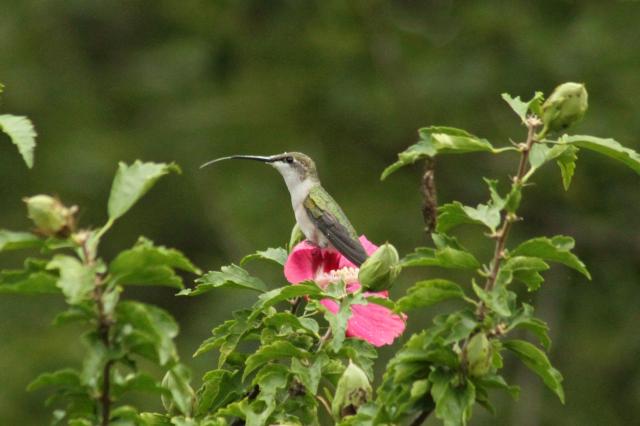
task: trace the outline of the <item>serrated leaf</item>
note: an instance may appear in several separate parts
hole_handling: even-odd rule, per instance
[[[295,346],[291,342],[281,340],[270,344],[262,346],[253,354],[247,358],[243,375],[243,380],[256,369],[266,363],[277,359],[288,358],[307,358],[311,355],[306,351]]]
[[[434,279],[417,282],[407,290],[407,295],[401,298],[396,302],[399,310],[405,312],[414,309],[427,307],[446,300],[456,298],[464,298],[464,291],[455,283],[451,281],[442,279]]]
[[[240,381],[240,375],[238,371],[231,371],[218,369],[207,372],[202,379],[203,383],[197,393],[195,413],[196,416],[203,416],[208,413],[213,413],[219,408],[241,396],[243,391]]]
[[[536,257],[522,256],[512,256],[507,259],[501,267],[501,271],[508,271],[512,273],[512,277],[521,281],[526,285],[529,291],[536,291],[544,280],[539,272],[549,269],[549,265],[541,259]]]
[[[573,145],[606,155],[625,164],[640,175],[640,154],[632,149],[625,147],[614,139],[608,138],[602,138],[585,135],[565,135],[558,140],[559,143],[569,144]]]
[[[573,238],[565,236],[555,236],[551,238],[545,237],[534,238],[524,242],[510,252],[510,256],[523,256],[538,257],[545,260],[558,262],[563,264],[578,271],[591,280],[591,276],[583,262],[571,252],[575,244]]]
[[[428,377],[432,384],[431,389],[431,394],[436,404],[436,408],[435,412],[437,417],[442,420],[445,426],[461,426],[466,425],[471,416],[472,408],[476,398],[475,387],[471,381],[466,380],[464,384],[460,385],[455,384],[455,376],[435,369]]]
[[[476,294],[487,306],[498,314],[504,317],[508,317],[512,314],[509,305],[510,292],[508,292],[504,286],[495,286],[491,291],[486,291],[474,282],[472,284],[473,289]]]
[[[292,358],[291,363],[291,371],[304,386],[310,394],[315,395],[317,394],[319,382],[322,377],[322,369],[324,365],[328,360],[328,357],[322,353],[314,358],[312,362],[303,364],[298,358]]]
[[[177,353],[173,340],[178,333],[178,327],[172,316],[160,308],[138,302],[125,300],[119,303],[116,308],[117,321],[117,332],[127,350],[138,354],[146,358],[163,365],[171,361],[177,360]]]
[[[265,260],[275,262],[283,267],[288,257],[288,252],[283,248],[279,247],[277,248],[269,248],[263,251],[258,251],[253,254],[245,256],[240,262],[240,265],[243,265],[247,262],[255,260]]]
[[[510,394],[515,401],[519,398],[520,391],[520,387],[513,385],[509,385],[502,376],[495,374],[488,374],[481,377],[473,378],[473,380],[476,385],[477,391],[480,387],[489,388],[493,388],[500,389],[504,390]]]
[[[449,247],[444,247],[439,249],[435,249],[426,247],[419,247],[412,253],[403,258],[401,262],[402,267],[425,266],[436,266],[445,268],[460,269],[475,269],[480,267],[480,263],[472,254],[467,251]]]
[[[76,390],[82,388],[79,372],[69,368],[65,368],[57,371],[44,373],[40,375],[27,386],[27,391],[33,391],[45,387],[52,386]]]
[[[95,287],[96,281],[95,268],[84,264],[74,257],[66,255],[56,255],[47,265],[48,270],[59,270],[59,278],[56,284],[62,291],[66,299],[69,304],[77,304],[89,299]]]
[[[470,206],[465,206],[458,202],[449,203],[438,207],[438,215],[436,229],[437,233],[445,233],[453,228],[463,224],[478,224],[487,226],[491,231],[495,231],[501,220],[500,211],[504,206],[504,200],[501,199],[500,203],[490,202],[487,204],[478,204],[475,208]]]
[[[0,252],[13,250],[35,248],[41,247],[43,243],[42,240],[32,233],[11,231],[7,230],[0,230]]]
[[[180,173],[180,169],[176,164],[152,163],[150,162],[144,163],[137,159],[133,164],[129,165],[122,162],[120,163],[112,185],[111,191],[108,203],[108,212],[110,220],[115,220],[125,214],[156,182],[161,177],[171,172],[175,172]]]
[[[42,294],[59,293],[60,291],[56,285],[58,277],[46,271],[46,261],[35,259],[26,259],[24,270],[4,270],[0,271],[0,294]]]
[[[334,313],[330,311],[324,306],[322,308],[325,318],[329,324],[332,333],[330,345],[331,349],[335,352],[338,352],[341,348],[346,337],[346,331],[349,320],[352,314],[351,309],[351,302],[350,298],[346,297],[340,300],[338,312]]]
[[[17,146],[18,150],[24,161],[29,168],[33,168],[33,152],[36,144],[35,139],[37,134],[31,121],[27,117],[4,114],[0,116],[0,129],[9,136],[13,144]]]
[[[266,285],[263,281],[256,277],[251,276],[246,270],[234,264],[221,267],[220,271],[212,271],[208,272],[196,280],[197,286],[193,289],[186,289],[181,291],[178,295],[186,295],[195,296],[212,290],[218,288],[236,288],[252,290],[264,293],[267,289]]]
[[[549,328],[547,324],[542,320],[533,316],[534,308],[526,303],[523,303],[521,308],[508,323],[507,332],[517,328],[522,328],[531,332],[536,336],[546,351],[550,350],[551,344],[551,340],[548,334]]]
[[[304,296],[312,298],[317,298],[323,295],[323,291],[312,281],[302,282],[297,284],[280,287],[262,294],[258,298],[258,300],[254,306],[254,313],[252,314],[252,318],[257,317],[261,311],[278,303]]]
[[[122,376],[118,371],[114,371],[111,392],[114,397],[118,398],[127,392],[136,391],[158,394],[165,394],[169,391],[164,387],[150,375],[142,372],[132,372]]]
[[[568,190],[576,167],[577,155],[579,149],[573,145],[569,145],[567,150],[566,150],[558,157],[556,162],[559,168],[560,168],[563,184],[565,191]]]
[[[541,378],[547,387],[555,393],[564,405],[564,393],[562,385],[563,378],[559,371],[552,367],[545,353],[530,343],[522,340],[510,340],[503,342],[503,346],[514,353],[517,357],[521,359],[524,364]]]
[[[190,260],[177,250],[160,246],[155,246],[153,242],[141,236],[133,248],[121,252],[110,264],[109,271],[115,283],[126,285],[161,285],[179,288],[183,287],[182,278],[175,273],[176,268],[196,274],[200,273],[199,269],[192,264]]]
[[[506,101],[512,109],[520,118],[523,124],[526,124],[527,114],[530,112],[535,114],[539,116],[541,115],[540,108],[543,98],[542,92],[536,92],[533,98],[526,102],[522,101],[519,96],[513,97],[507,93],[504,93],[501,95],[502,99]]]
[[[269,418],[275,409],[278,402],[276,401],[277,391],[287,386],[289,373],[287,368],[282,365],[274,364],[264,366],[257,375],[254,384],[261,390],[257,396],[256,399],[246,411],[245,409],[247,426],[261,426],[266,425]]]
[[[437,126],[430,127],[419,129],[419,141],[404,151],[398,154],[398,160],[384,170],[381,176],[381,181],[402,167],[413,163],[421,159],[428,157],[432,157],[438,154],[458,154],[481,151],[497,153],[503,150],[493,148],[489,141],[477,137],[463,130],[454,128]]]
[[[171,368],[166,374],[162,382],[162,386],[168,389],[171,397],[163,395],[162,400],[164,406],[167,411],[171,412],[173,407],[177,408],[180,413],[190,417],[193,410],[193,405],[195,398],[195,393],[190,385],[191,373],[189,369],[184,365],[178,363]]]

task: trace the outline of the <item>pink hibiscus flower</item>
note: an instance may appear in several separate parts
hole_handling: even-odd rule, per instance
[[[289,255],[284,267],[284,273],[286,278],[290,283],[295,284],[305,281],[312,280],[321,287],[325,287],[330,283],[344,280],[348,292],[354,292],[362,286],[358,281],[358,268],[338,252],[332,249],[322,249],[304,241],[295,246]],[[348,321],[346,333],[346,337],[353,337],[362,339],[376,346],[390,345],[404,331],[406,316],[394,314],[387,308],[377,304],[370,303],[365,305],[355,304],[351,306],[351,316]],[[362,235],[359,239],[369,256],[379,248],[369,241]],[[339,305],[336,301],[329,299],[324,299],[320,301],[327,309],[335,314],[339,309]],[[364,294],[387,298],[388,291],[371,293]]]

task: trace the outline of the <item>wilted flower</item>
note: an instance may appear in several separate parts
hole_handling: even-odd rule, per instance
[[[358,279],[359,269],[352,263],[338,252],[332,249],[323,249],[304,241],[295,246],[289,255],[284,267],[285,276],[290,283],[295,284],[305,281],[312,280],[323,288],[332,283],[341,281],[345,282],[347,292],[354,292],[362,287]],[[364,305],[357,304],[351,305],[351,316],[348,321],[346,333],[347,337],[356,337],[364,340],[376,346],[391,344],[395,338],[402,334],[405,328],[405,316],[394,314],[388,308],[372,303]],[[361,235],[360,240],[368,255],[372,254],[379,248]],[[320,302],[331,312],[337,313],[339,309],[338,303],[330,299],[324,299]],[[364,293],[384,298],[388,297],[388,291]]]
[[[72,230],[74,220],[73,216],[77,209],[75,206],[69,208],[65,206],[57,199],[48,195],[36,195],[31,197],[25,197],[23,200],[27,206],[28,216],[35,224],[39,233],[48,236],[61,235],[63,236]]]
[[[332,412],[335,417],[338,418],[356,414],[358,408],[370,400],[372,395],[372,387],[364,371],[350,360],[348,366],[338,381],[332,404]]]

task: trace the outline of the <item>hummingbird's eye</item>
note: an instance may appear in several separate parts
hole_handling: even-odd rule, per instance
[[[292,156],[287,156],[286,158],[285,156],[285,161],[290,164],[293,163],[294,160]]]

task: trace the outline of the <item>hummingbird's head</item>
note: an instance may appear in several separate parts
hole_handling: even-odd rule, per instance
[[[303,181],[307,179],[318,180],[317,170],[314,161],[305,154],[297,152],[284,152],[286,153],[275,155],[268,158],[272,159],[269,162],[273,167],[277,169],[286,181],[296,179]]]

